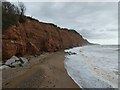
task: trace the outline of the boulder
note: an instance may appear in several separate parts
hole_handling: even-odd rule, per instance
[[[12,68],[18,66],[24,66],[28,61],[26,58],[22,57],[19,58],[15,56],[13,56],[5,62],[5,65],[11,67]]]
[[[2,65],[1,67],[0,65],[0,71],[10,68],[10,67],[6,65]]]
[[[20,60],[18,60],[22,63],[20,64],[24,64],[28,63],[28,59],[24,58],[25,57],[20,57]]]
[[[16,63],[17,65],[18,61],[19,61],[19,58],[15,56],[13,56],[5,62],[5,65],[12,65],[13,64]],[[16,63],[17,62],[17,63]]]

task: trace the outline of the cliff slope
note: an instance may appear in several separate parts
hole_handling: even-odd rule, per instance
[[[2,60],[6,61],[5,60],[10,58],[14,55],[18,56],[31,55],[38,55],[42,53],[43,52],[52,52],[60,50],[77,46],[89,44],[89,42],[87,40],[83,39],[81,35],[74,30],[69,30],[65,28],[61,28],[56,26],[56,25],[50,23],[46,23],[40,22],[31,18],[29,18],[27,17],[26,21],[23,23],[19,23],[19,22],[15,25],[10,27],[6,30],[5,31],[2,36]]]

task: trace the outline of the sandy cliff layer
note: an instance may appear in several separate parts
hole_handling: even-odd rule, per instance
[[[2,36],[2,60],[5,60],[13,56],[14,55],[18,56],[31,55],[41,54],[43,51],[48,52],[58,51],[59,50],[76,46],[89,44],[89,42],[87,40],[83,39],[81,35],[80,35],[75,31],[57,27],[56,25],[48,23],[39,22],[36,20],[29,18],[28,17],[25,23],[17,23],[17,25],[16,26],[12,26],[7,29]]]

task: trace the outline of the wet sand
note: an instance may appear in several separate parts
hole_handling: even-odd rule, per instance
[[[63,51],[59,51],[61,52],[47,53],[43,54],[39,56],[30,58],[30,62],[25,66],[21,67],[6,69],[8,70],[3,70],[3,88],[79,88],[77,84],[71,79],[67,73],[64,67],[64,55],[65,55]]]

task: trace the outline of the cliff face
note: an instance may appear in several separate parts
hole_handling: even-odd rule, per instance
[[[59,50],[68,48],[76,46],[89,44],[89,42],[87,40],[83,39],[81,35],[79,35],[76,31],[72,30],[65,29],[57,27],[56,25],[47,23],[39,22],[35,20],[30,19],[28,18],[25,23],[17,23],[17,25],[16,26],[12,26],[6,30],[2,36],[2,60],[5,60],[13,56],[14,55],[18,56],[31,55],[41,54],[43,51],[48,52],[58,51]]]

